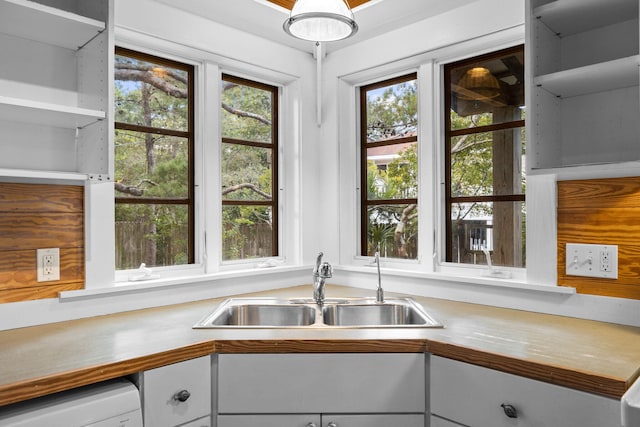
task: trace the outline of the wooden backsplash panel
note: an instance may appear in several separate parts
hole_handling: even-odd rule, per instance
[[[558,182],[557,234],[558,250],[558,285],[575,287],[581,293],[640,299],[640,177],[624,178],[600,179]],[[566,243],[609,244],[618,246],[618,280],[608,279],[566,276]]]
[[[0,302],[10,302],[57,297],[58,292],[65,290],[82,289],[84,285],[84,187],[78,186],[0,183]],[[60,247],[60,280],[49,282],[37,282],[36,267],[36,248]]]

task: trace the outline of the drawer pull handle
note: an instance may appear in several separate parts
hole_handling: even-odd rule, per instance
[[[307,424],[306,427],[316,427],[316,424],[312,422],[311,422]]]
[[[503,403],[501,406],[503,409],[506,416],[510,418],[518,418],[518,414],[516,408],[512,405]]]
[[[191,393],[187,390],[182,390],[178,392],[176,392],[173,396],[173,400],[181,402],[184,402],[188,400],[191,395]]]
[[[327,427],[337,427],[337,424],[333,422],[329,422],[331,423],[328,423]]]

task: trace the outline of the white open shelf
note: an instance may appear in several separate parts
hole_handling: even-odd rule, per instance
[[[534,84],[561,98],[565,98],[633,86],[638,86],[640,77],[640,55],[636,55],[619,59],[539,76],[534,78]]]
[[[53,180],[60,181],[83,182],[89,180],[89,174],[84,173],[68,172],[36,170],[31,169],[27,170],[23,169],[0,168],[0,181],[14,178],[18,178],[22,182],[33,180],[34,181],[46,180],[47,181]]]
[[[26,0],[0,0],[0,31],[12,35],[69,49],[76,50],[85,44],[106,28],[105,23],[89,18]]]
[[[556,0],[535,8],[532,15],[540,20],[554,32],[562,37],[586,31],[594,28],[630,20],[638,17],[638,0]]]
[[[76,107],[54,104],[9,97],[0,96],[0,120],[28,123],[51,126],[72,129],[77,128],[81,128],[102,119],[106,117],[105,111],[92,110]]]

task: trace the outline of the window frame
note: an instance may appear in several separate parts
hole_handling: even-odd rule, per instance
[[[187,264],[175,264],[163,266],[149,266],[154,268],[175,267],[191,265],[196,263],[195,244],[195,219],[196,215],[195,188],[195,143],[196,135],[195,131],[196,121],[195,103],[196,93],[195,87],[196,67],[190,64],[119,46],[115,46],[115,55],[120,55],[165,66],[179,69],[188,73],[188,115],[187,119],[188,131],[182,131],[117,122],[114,116],[114,131],[121,130],[160,135],[173,136],[184,138],[188,141],[188,158],[189,168],[187,179],[188,192],[186,198],[153,198],[119,197],[114,193],[114,201],[115,207],[119,204],[166,205],[180,205],[187,206],[188,211],[187,240],[188,253],[187,258]],[[116,267],[116,271],[126,271],[131,269],[120,269]]]
[[[271,133],[271,143],[266,143],[247,140],[241,140],[222,136],[222,123],[220,123],[221,135],[220,144],[232,144],[267,149],[271,149],[271,200],[257,201],[226,199],[220,192],[221,207],[230,206],[255,206],[270,207],[272,212],[271,253],[268,257],[280,257],[280,236],[279,223],[280,219],[279,192],[279,129],[280,91],[279,87],[231,74],[227,72],[222,72],[220,78],[220,83],[226,81],[271,92],[272,98],[271,112],[272,116]],[[222,263],[242,263],[265,257],[253,258],[245,258],[224,260],[221,253]],[[220,247],[224,245],[221,232]],[[220,225],[222,228],[222,210],[220,216]],[[222,182],[221,171],[220,167],[220,182]]]
[[[460,266],[473,266],[473,264],[452,262],[453,255],[451,211],[453,203],[464,203],[477,202],[484,203],[507,202],[517,202],[526,203],[526,193],[502,195],[458,196],[451,196],[451,140],[457,136],[471,135],[506,130],[515,130],[519,128],[525,128],[525,120],[516,120],[471,128],[451,130],[451,86],[452,86],[450,69],[493,59],[501,57],[510,53],[522,51],[524,56],[524,43],[491,51],[490,52],[446,63],[442,65],[443,84],[442,95],[444,99],[443,116],[444,135],[442,142],[444,167],[444,205],[443,210],[444,214],[443,221],[445,225],[444,229],[444,262]],[[508,268],[525,268],[520,266],[504,266]]]
[[[409,143],[419,143],[419,132],[412,136],[373,142],[367,142],[367,91],[405,82],[415,80],[419,93],[418,72],[415,71],[367,84],[359,87],[360,133],[359,153],[360,195],[359,207],[360,213],[360,256],[369,257],[367,249],[369,241],[368,232],[368,207],[376,205],[405,205],[415,204],[419,210],[419,203],[420,173],[418,172],[418,186],[416,198],[380,199],[368,199],[368,175],[367,171],[368,157],[367,149]],[[414,258],[392,258],[396,260],[414,260]],[[420,121],[420,112],[418,107],[417,117]],[[420,168],[418,159],[418,171]]]

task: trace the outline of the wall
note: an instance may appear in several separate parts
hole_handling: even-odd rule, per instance
[[[0,183],[0,303],[56,297],[58,292],[84,288],[84,188],[80,186]],[[37,282],[36,267],[36,252],[37,248],[59,248],[61,269],[60,280],[45,282]]]
[[[523,40],[524,2],[508,0],[486,0],[331,53],[325,58],[322,87],[323,124],[319,129],[315,121],[315,93],[315,63],[311,55],[276,44],[149,0],[117,0],[116,5],[117,38],[131,47],[141,44],[176,57],[213,62],[228,70],[239,70],[270,79],[274,73],[285,76],[298,93],[289,103],[291,110],[285,113],[297,124],[286,134],[284,150],[292,161],[286,163],[288,219],[292,221],[288,230],[289,251],[295,259],[288,259],[298,267],[257,270],[250,273],[219,273],[194,279],[182,278],[166,281],[163,287],[153,283],[82,293],[68,293],[61,298],[0,305],[0,329],[5,329],[254,291],[292,286],[310,282],[310,265],[320,249],[336,267],[332,282],[375,290],[376,279],[371,268],[339,267],[353,263],[353,255],[339,238],[355,226],[350,212],[355,183],[344,178],[353,173],[352,151],[355,135],[344,123],[354,119],[355,104],[342,98],[342,89],[355,79],[375,79],[379,68],[388,73],[404,71],[435,58],[455,60],[479,40],[482,49],[498,48],[500,43],[515,44]],[[553,272],[554,280],[540,280],[539,285],[461,277],[453,278],[438,274],[398,272],[383,264],[383,286],[391,291],[607,321],[640,326],[638,301],[558,292],[555,285],[556,265],[540,264],[540,270]],[[551,242],[555,253],[555,198],[542,191],[527,200],[535,207],[544,199],[545,212],[551,212],[544,234],[534,236],[542,242]],[[94,227],[87,239],[111,239],[110,230]],[[420,132],[437,141],[437,123],[426,122]],[[421,99],[421,106],[430,112],[438,106],[429,104],[429,99]],[[438,71],[422,65],[418,72],[427,76]],[[434,175],[425,186],[437,184]],[[90,212],[91,218],[100,218],[100,212]],[[427,164],[434,158],[426,156]]]
[[[558,284],[575,287],[581,293],[640,299],[640,178],[636,177],[567,181],[558,182],[557,238],[558,260]],[[566,275],[566,243],[606,244],[618,246],[618,279],[591,278]]]

